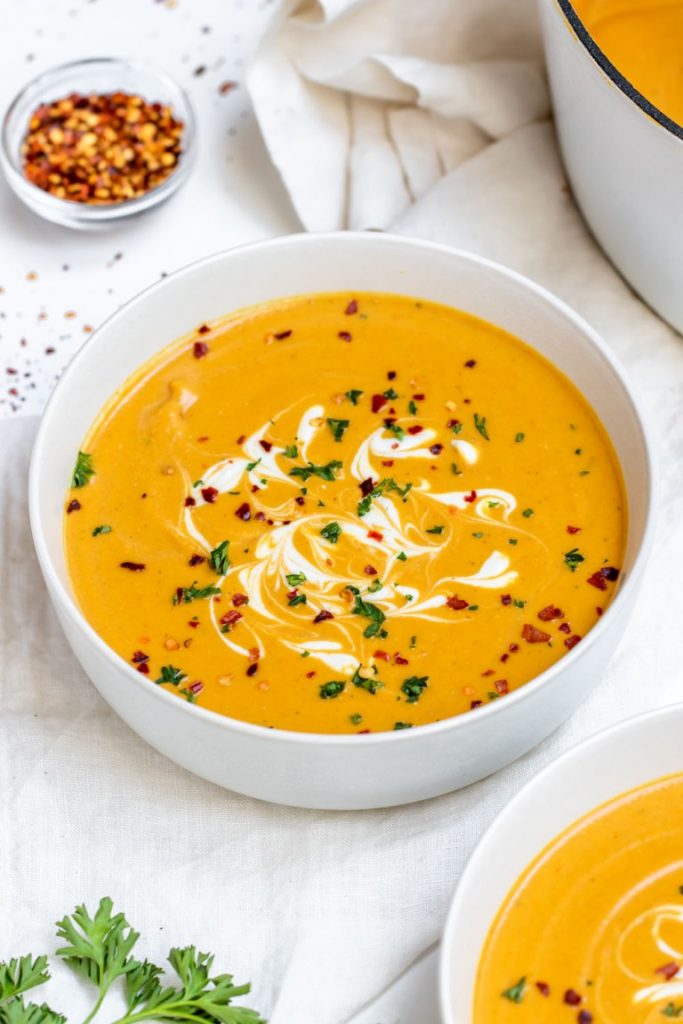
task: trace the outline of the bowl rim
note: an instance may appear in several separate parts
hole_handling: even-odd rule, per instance
[[[152,63],[133,58],[114,56],[96,56],[64,62],[45,69],[27,81],[15,94],[3,114],[0,129],[0,162],[13,192],[36,212],[46,217],[48,211],[84,223],[106,222],[137,214],[163,201],[186,181],[196,153],[197,121],[193,105],[187,92],[172,76]],[[173,172],[158,185],[137,197],[110,204],[92,205],[58,197],[38,187],[23,174],[17,161],[17,155],[9,139],[10,126],[17,109],[31,90],[49,87],[52,81],[79,69],[105,65],[111,68],[124,67],[136,74],[144,74],[154,78],[180,98],[184,109],[173,113],[183,115],[182,157]],[[26,198],[30,195],[35,201],[35,206]]]
[[[649,117],[678,139],[683,140],[683,126],[667,115],[646,98],[611,61],[597,43],[576,11],[572,0],[554,0],[579,41],[593,60],[619,90]]]
[[[460,895],[470,886],[470,880],[476,871],[481,852],[490,841],[490,835],[498,826],[517,814],[519,805],[536,786],[543,785],[555,772],[564,775],[574,762],[581,761],[594,750],[609,742],[616,734],[633,732],[636,736],[645,724],[656,719],[668,720],[673,711],[683,715],[683,701],[675,701],[660,707],[637,713],[605,727],[570,747],[561,754],[547,763],[540,771],[525,782],[491,821],[478,840],[468,858],[453,893],[442,933],[438,969],[438,998],[441,1021],[445,1024],[459,1024],[452,1015],[451,988],[454,959],[453,952],[455,922],[459,909]],[[606,802],[598,799],[587,815]],[[527,867],[541,851],[542,847],[528,861]],[[635,787],[626,786],[622,792],[627,792]]]
[[[550,682],[597,642],[627,602],[638,583],[653,541],[657,483],[654,460],[645,420],[618,360],[595,330],[558,297],[527,277],[488,258],[439,243],[387,233],[339,231],[326,233],[297,233],[244,244],[212,254],[188,264],[149,286],[122,305],[95,330],[71,359],[46,404],[32,449],[28,483],[29,516],[34,545],[48,588],[72,623],[114,670],[124,672],[151,696],[187,714],[194,715],[223,730],[286,744],[333,747],[373,746],[394,743],[420,742],[420,737],[469,728],[469,712],[407,730],[376,732],[362,735],[309,732],[269,728],[237,719],[179,699],[175,694],[155,685],[136,671],[102,639],[86,618],[56,572],[42,527],[39,507],[40,471],[47,439],[52,431],[52,419],[58,417],[62,393],[72,378],[78,374],[80,362],[88,348],[97,343],[101,332],[124,313],[144,302],[149,294],[173,286],[174,282],[213,264],[240,257],[243,251],[255,253],[265,249],[305,248],[331,244],[350,246],[357,244],[400,246],[414,255],[422,251],[434,252],[490,270],[529,291],[567,319],[585,336],[620,383],[640,435],[646,467],[644,483],[647,495],[642,535],[630,569],[606,610],[582,641],[547,669],[501,700],[476,709],[477,719],[505,714],[503,708],[531,700],[538,689]]]

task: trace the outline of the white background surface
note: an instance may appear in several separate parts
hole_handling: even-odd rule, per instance
[[[59,63],[87,56],[139,56],[172,74],[189,93],[198,117],[199,154],[189,182],[165,205],[128,223],[96,233],[77,232],[44,222],[16,200],[4,181],[0,179],[0,416],[39,413],[57,376],[87,335],[83,327],[96,327],[121,304],[165,273],[214,251],[259,238],[297,230],[298,225],[285,192],[268,159],[250,108],[242,78],[255,44],[273,11],[273,0],[121,0],[0,0],[0,107],[3,112],[17,91],[33,76]],[[239,87],[221,96],[218,86],[225,81],[237,81]]]

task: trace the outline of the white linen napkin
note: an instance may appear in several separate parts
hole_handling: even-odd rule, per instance
[[[387,987],[438,940],[454,884],[472,847],[492,818],[519,787],[568,746],[631,714],[683,698],[680,640],[683,598],[678,569],[683,563],[683,520],[680,514],[680,482],[683,471],[683,347],[680,339],[639,301],[607,263],[584,227],[566,186],[549,124],[530,124],[540,104],[505,120],[499,112],[476,119],[461,102],[459,116],[469,117],[469,131],[501,136],[443,175],[428,146],[416,148],[426,157],[414,191],[428,190],[395,221],[395,230],[452,243],[501,260],[552,288],[592,322],[621,356],[657,430],[656,449],[662,474],[658,539],[630,628],[600,685],[569,722],[536,750],[501,773],[458,793],[407,808],[357,813],[308,812],[269,806],[205,784],[153,752],[116,719],[75,664],[52,612],[32,553],[24,498],[26,469],[34,421],[0,423],[0,555],[5,590],[0,627],[0,858],[1,898],[0,957],[55,948],[45,928],[81,900],[91,903],[109,893],[143,933],[142,948],[152,959],[162,957],[170,945],[194,942],[217,953],[217,966],[254,981],[253,1003],[276,1024],[435,1024],[433,995]],[[437,0],[423,0],[412,19],[407,4],[329,0],[308,4],[293,28],[285,19],[266,40],[261,56],[283,67],[282,126],[297,109],[317,119],[320,137],[302,123],[285,177],[306,224],[319,227],[342,223],[346,197],[336,160],[345,161],[349,114],[345,104],[327,104],[335,90],[328,84],[309,86],[281,47],[283,36],[320,38],[329,24],[347,26],[330,44],[335,82],[365,76],[365,93],[394,90],[399,103],[413,89],[403,51],[386,43],[388,29],[427,45],[429,24],[442,36]],[[511,22],[497,33],[493,0],[449,4],[455,26],[434,61],[501,58]],[[381,173],[375,190],[362,190],[353,202],[370,224],[399,214],[400,202],[386,197]],[[536,52],[527,3],[505,3],[514,15],[517,60]],[[472,31],[460,38],[457,13],[475,23],[474,11],[491,26],[491,37],[468,50]],[[353,118],[372,135],[378,107],[366,94],[353,103]],[[84,1001],[77,985],[60,1002],[56,980],[47,996],[67,1011]],[[262,116],[266,84],[258,65],[251,84]],[[313,43],[304,55],[311,73],[322,75]],[[286,150],[286,130],[269,138],[272,152]],[[364,181],[379,172],[373,140]],[[357,30],[367,11],[373,15],[373,33]],[[422,122],[421,109],[404,107],[400,116]],[[427,969],[415,975],[419,985],[430,985]],[[357,43],[363,43],[362,59],[351,59]],[[394,23],[400,5],[408,25]]]
[[[533,0],[313,0],[284,0],[258,51],[248,77],[250,93],[271,157],[280,171],[304,227],[309,230],[385,228],[440,178],[490,143],[548,114],[548,96],[542,69],[542,53]]]

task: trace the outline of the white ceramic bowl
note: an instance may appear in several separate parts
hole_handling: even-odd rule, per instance
[[[395,805],[434,796],[471,783],[515,760],[555,729],[596,684],[625,627],[642,572],[651,532],[651,464],[642,424],[622,374],[601,339],[567,307],[532,282],[493,263],[440,246],[386,235],[341,233],[280,238],[218,254],[167,277],[121,309],[88,339],[61,379],[47,407],[34,448],[30,477],[30,514],[36,549],[53,604],[76,656],[103,697],[137,733],[172,760],[216,783],[262,799],[307,807],[353,809]],[[290,294],[366,290],[407,294],[452,305],[489,320],[526,340],[570,376],[595,408],[612,437],[622,463],[631,510],[622,584],[608,610],[583,642],[542,675],[511,695],[469,714],[411,730],[364,735],[335,736],[271,730],[227,718],[188,703],[146,681],[106,645],[84,619],[74,599],[65,564],[62,535],[64,502],[75,453],[104,400],[142,363],[175,338],[234,309]]]
[[[591,37],[574,10],[571,0],[539,0],[547,63],[560,144],[574,194],[592,230],[611,260],[643,298],[678,330],[683,332],[683,128],[657,109],[615,68]]]
[[[596,807],[626,791],[666,775],[683,772],[683,704],[677,704],[629,719],[600,733],[564,754],[523,787],[493,822],[474,851],[460,879],[448,917],[441,949],[440,998],[443,1024],[487,1024],[473,1019],[472,1008],[478,965],[485,939],[502,902],[527,865],[561,832]]]

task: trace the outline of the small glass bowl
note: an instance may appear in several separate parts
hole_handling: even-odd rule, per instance
[[[12,101],[3,120],[0,141],[0,162],[12,190],[33,211],[47,220],[72,228],[97,228],[141,213],[161,203],[174,193],[188,178],[196,150],[196,129],[194,112],[186,94],[167,74],[131,60],[116,58],[94,58],[64,64],[41,74],[29,82]],[[123,91],[139,95],[150,102],[160,102],[169,106],[176,118],[183,122],[182,149],[176,169],[160,184],[141,196],[111,204],[93,205],[59,198],[33,184],[24,175],[21,149],[28,127],[30,116],[39,105],[73,93],[106,93]]]

